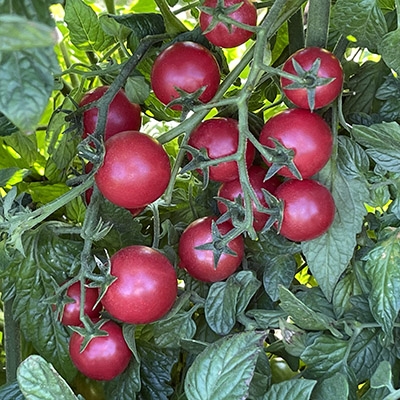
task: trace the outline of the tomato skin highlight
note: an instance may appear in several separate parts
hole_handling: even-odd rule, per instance
[[[205,34],[205,37],[212,43],[217,46],[225,48],[231,48],[236,47],[244,43],[253,36],[253,32],[236,26],[232,24],[230,30],[223,22],[219,22],[211,31]],[[224,5],[226,8],[239,3],[243,3],[239,9],[229,14],[229,17],[238,22],[252,26],[257,26],[257,9],[251,1],[247,0],[225,0]],[[199,21],[200,27],[203,32],[207,29],[212,21],[213,16],[202,11],[200,14]],[[205,7],[215,8],[217,4],[217,0],[206,0],[203,5]]]
[[[321,61],[317,76],[323,78],[335,78],[330,83],[316,87],[315,96],[315,102],[314,109],[318,109],[326,106],[332,103],[341,93],[344,79],[342,66],[340,62],[332,53],[325,49],[317,47],[311,47],[300,49],[289,57],[284,64],[282,69],[286,72],[297,76],[292,60],[295,59],[301,66],[306,71],[310,70],[314,62],[319,58]],[[286,87],[294,82],[286,77],[281,77],[280,81],[283,92],[292,103],[298,107],[306,109],[310,109],[306,88],[287,89]]]
[[[270,138],[276,139],[286,147],[294,150],[295,155],[293,161],[303,178],[309,178],[314,175],[322,169],[331,157],[333,145],[333,137],[330,128],[323,118],[317,114],[304,109],[288,109],[270,118],[263,127],[259,138],[259,142],[264,145],[274,148],[276,146]],[[291,178],[295,178],[287,166],[283,166],[278,173],[279,175]],[[263,160],[268,164],[270,164],[267,160]]]
[[[177,296],[177,276],[174,268],[166,256],[154,249],[146,246],[134,245],[121,249],[111,257],[111,275],[117,278],[108,288],[102,300],[103,307],[115,318],[123,322],[134,324],[144,324],[153,322],[161,318],[172,308]]]
[[[80,318],[81,290],[81,286],[79,281],[69,286],[67,290],[66,295],[75,301],[72,303],[67,303],[64,307],[61,320],[59,321],[64,325],[78,326],[82,325]],[[85,287],[85,299],[84,312],[89,318],[93,319],[99,317],[102,306],[100,302],[95,308],[93,308],[97,301],[99,296],[98,289],[96,288]]]
[[[253,165],[249,168],[248,172],[250,184],[253,188],[260,202],[264,207],[268,207],[263,194],[262,189],[266,190],[272,194],[274,194],[276,189],[281,183],[279,179],[275,176],[274,176],[266,181],[263,180],[267,172],[263,167]],[[223,183],[218,190],[218,196],[232,201],[240,195],[243,200],[243,192],[240,180],[236,179],[231,181]],[[269,218],[268,214],[258,211],[253,201],[252,200],[253,226],[256,231],[261,231]],[[217,205],[221,215],[227,211],[226,205],[218,200]]]
[[[113,321],[107,321],[102,325],[101,329],[107,332],[109,336],[101,336],[93,338],[82,353],[80,350],[84,337],[77,332],[73,332],[70,339],[69,348],[71,359],[78,370],[91,379],[108,381],[113,379],[124,371],[127,367],[130,361],[132,354],[123,336],[121,327]]]
[[[176,91],[176,87],[188,93],[192,93],[204,87],[206,87],[203,93],[199,96],[199,100],[204,103],[208,102],[213,98],[219,87],[220,79],[220,72],[218,63],[212,53],[202,45],[188,41],[174,43],[159,54],[153,65],[151,73],[151,85],[155,95],[163,104],[167,105],[173,100],[179,98],[180,94]],[[181,110],[183,106],[175,105],[170,108],[177,110]]]
[[[218,219],[214,216],[210,216],[197,219],[194,221],[185,229],[180,238],[178,248],[178,253],[180,260],[179,267],[185,269],[191,276],[200,281],[207,282],[215,282],[224,280],[234,273],[241,264],[244,254],[244,244],[243,237],[239,236],[232,240],[228,245],[237,255],[222,254],[217,264],[217,268],[214,268],[214,256],[212,250],[200,250],[195,248],[212,241],[212,233],[211,231],[212,221]],[[233,228],[229,222],[225,222],[217,225],[221,234],[225,234]]]
[[[142,208],[156,200],[163,194],[169,182],[171,171],[170,163],[168,155],[160,143],[148,135],[135,131],[127,131],[116,134],[105,142],[105,155],[103,163],[95,175],[95,181],[100,191],[108,200],[117,205],[129,209],[135,209]]]
[[[326,187],[317,181],[309,179],[299,180],[292,179],[285,182],[280,185],[275,192],[275,196],[284,202],[283,218],[280,231],[280,234],[290,240],[298,242],[315,239],[323,234],[329,229],[333,222],[335,217],[335,203],[332,195]]]
[[[231,118],[216,117],[211,119],[205,120],[196,127],[191,134],[187,144],[199,150],[205,148],[210,159],[216,159],[222,157],[231,155],[236,153],[238,149],[239,136],[238,121]],[[236,161],[227,161],[209,167],[209,178],[214,181],[225,182],[238,178],[239,174],[238,166]],[[252,143],[247,141],[245,156],[247,165],[249,168],[255,158],[255,149]],[[188,154],[189,159],[192,157]],[[203,172],[198,170],[200,174]]]
[[[128,130],[139,130],[141,126],[141,109],[139,105],[129,101],[123,89],[120,89],[111,102],[109,106],[106,125],[104,135],[104,140],[106,140],[117,133]],[[83,139],[94,132],[98,118],[98,109],[94,107],[85,111],[83,114],[83,122],[84,128]],[[79,104],[80,107],[100,99],[108,89],[110,86],[100,86],[85,94]]]

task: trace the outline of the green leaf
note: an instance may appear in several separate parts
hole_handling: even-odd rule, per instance
[[[249,331],[220,339],[207,347],[194,361],[190,367],[185,380],[185,392],[188,400],[238,400],[247,398],[250,382],[253,376],[257,361],[258,355],[262,348],[263,335],[255,332]]]
[[[29,20],[23,17],[17,15],[13,15],[0,15],[0,35],[1,39],[0,44],[0,51],[14,51],[42,47],[53,46],[55,43],[55,31],[47,25]]]
[[[352,153],[339,141],[338,149],[340,162],[338,169],[333,165],[329,165],[318,175],[318,179],[330,189],[335,200],[336,210],[335,220],[329,230],[321,236],[313,240],[302,242],[302,248],[309,267],[328,300],[332,298],[333,291],[341,275],[347,267],[349,262],[353,255],[356,244],[356,236],[362,229],[363,219],[367,212],[364,205],[369,196],[367,184],[362,175],[355,176],[354,171],[358,168],[350,157]],[[343,144],[350,146],[349,141]],[[347,169],[342,167],[348,165]]]
[[[42,48],[28,49],[16,52],[0,52],[0,75],[2,78],[2,84],[0,87],[0,111],[15,125],[24,132],[30,132],[34,131],[46,107],[54,86],[53,72],[59,72],[59,66],[54,51],[51,47],[40,47]]]
[[[279,290],[280,306],[291,318],[296,325],[303,329],[310,330],[323,330],[330,329],[330,325],[332,320],[323,314],[315,311],[308,307],[301,301],[289,290],[280,285]]]
[[[321,399],[326,400],[349,400],[349,386],[346,378],[342,373],[337,373],[332,376],[317,383],[315,388],[312,393],[311,400],[317,400]]]
[[[340,33],[346,36],[350,36],[355,39],[357,46],[362,47],[367,47],[370,51],[374,51],[387,31],[387,26],[385,18],[382,11],[379,7],[376,0],[354,0],[350,2],[347,0],[338,0],[332,10],[332,24]]]
[[[233,279],[240,284],[240,290],[236,306],[236,310],[237,314],[243,313],[246,309],[251,300],[261,285],[260,281],[256,278],[255,274],[251,271],[240,271],[232,276],[232,280]]]
[[[0,171],[0,187],[2,187],[6,186],[10,179],[14,176],[16,172],[20,171],[21,170],[17,167],[12,167],[8,168],[2,169]]]
[[[378,164],[387,171],[394,172],[400,172],[400,128],[398,123],[395,122],[383,123],[372,125],[368,127],[360,125],[353,126],[352,134],[356,141],[366,148],[366,153]]]
[[[263,400],[283,400],[281,399],[290,400],[309,400],[313,389],[317,381],[311,380],[307,380],[303,379],[301,380],[290,380],[274,384],[270,388],[263,398]]]
[[[73,44],[81,50],[94,52],[98,51],[102,51],[111,45],[114,40],[111,36],[106,35],[102,28],[97,15],[91,7],[87,5],[81,0],[67,0],[65,8],[65,17],[64,19],[70,32],[70,37]]]
[[[73,366],[68,353],[68,346],[70,334],[68,330],[56,320],[54,311],[46,299],[54,295],[54,286],[50,277],[60,283],[66,280],[82,249],[82,243],[58,237],[50,227],[52,223],[47,223],[34,230],[25,233],[22,238],[26,257],[14,257],[10,265],[4,266],[2,282],[3,291],[15,293],[13,308],[14,317],[18,322],[26,340],[32,343],[36,351],[52,363],[55,367],[66,379],[70,379],[77,371]]]
[[[17,132],[13,134],[4,138],[4,142],[20,155],[22,162],[19,166],[26,168],[30,167],[34,164],[38,157],[38,145],[37,141],[36,134],[30,135],[25,135],[20,132]]]
[[[41,357],[37,355],[31,355],[21,363],[18,368],[17,375],[18,382],[22,392],[27,400],[52,400],[56,399],[63,400],[76,400],[78,399],[74,394],[72,390],[54,368],[51,364],[46,361]]]
[[[150,93],[150,88],[148,84],[143,76],[132,76],[127,79],[125,86],[125,91],[130,101],[137,104],[141,104],[145,102]]]
[[[17,381],[13,381],[15,382],[9,383],[0,387],[0,398],[3,400],[25,400],[25,398],[22,393],[20,389]]]
[[[396,43],[399,43],[400,39],[400,29],[396,30],[388,33],[384,36],[382,41],[379,43],[378,50],[387,66],[394,70],[398,75],[400,72],[400,58],[397,50]]]
[[[400,309],[400,272],[399,268],[400,262],[400,240],[399,242],[400,229],[387,228],[383,233],[381,240],[377,243],[376,247],[369,252],[366,258],[365,270],[371,285],[371,291],[369,294],[369,300],[371,311],[375,319],[381,326],[384,331],[387,335],[391,336],[394,323]]]
[[[375,372],[374,373],[371,377],[370,384],[372,388],[377,389],[384,387],[388,388],[389,390],[393,389],[392,376],[392,367],[388,361],[382,361],[378,366]]]

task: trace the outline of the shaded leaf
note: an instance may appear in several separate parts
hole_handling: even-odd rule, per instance
[[[20,389],[17,381],[13,381],[15,382],[9,383],[0,387],[0,398],[3,400],[25,400],[25,398],[23,394]]]
[[[322,399],[325,400],[348,400],[349,396],[349,386],[346,378],[342,373],[337,373],[332,376],[319,382],[318,382],[312,393],[311,399],[318,400]]]
[[[387,33],[383,38],[378,47],[379,52],[382,56],[383,59],[387,66],[394,70],[398,75],[400,72],[400,59],[397,46],[400,40],[400,29]]]
[[[263,400],[306,400],[310,399],[311,393],[317,381],[311,380],[304,380],[290,380],[274,384],[270,388],[263,398]]]

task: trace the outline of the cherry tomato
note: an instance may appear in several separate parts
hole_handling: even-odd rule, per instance
[[[218,22],[214,28],[209,32],[205,34],[206,38],[212,43],[217,46],[225,48],[230,48],[238,46],[246,42],[253,34],[253,32],[236,26],[231,23],[229,27],[225,22]],[[242,5],[236,10],[226,15],[238,22],[252,26],[257,26],[257,12],[256,8],[252,2],[248,0],[224,0],[224,9],[242,3]],[[212,15],[202,11],[199,18],[200,27],[203,32],[208,28],[213,19]],[[218,0],[207,0],[203,3],[203,7],[207,7],[217,9]]]
[[[212,231],[212,222],[217,218],[213,216],[198,219],[194,221],[185,229],[180,238],[178,248],[178,252],[180,260],[179,266],[187,271],[193,277],[198,280],[205,282],[212,282],[221,281],[227,278],[235,272],[241,263],[244,255],[244,244],[243,237],[239,236],[229,242],[228,247],[236,253],[236,256],[225,253],[221,255],[216,267],[214,267],[214,255],[212,250],[201,250],[196,247],[213,242]],[[232,229],[232,225],[228,221],[217,225],[221,234],[226,234]]]
[[[276,189],[280,184],[280,180],[275,176],[265,181],[264,178],[267,172],[265,169],[259,166],[251,166],[248,171],[249,179],[250,183],[260,202],[264,207],[268,207],[262,189],[264,189],[274,195]],[[232,201],[240,195],[243,200],[243,191],[241,183],[239,179],[237,179],[223,183],[218,190],[218,196]],[[268,214],[258,211],[254,202],[252,201],[253,222],[253,226],[256,231],[261,231],[269,218]],[[218,208],[221,213],[225,213],[227,209],[226,205],[222,202],[218,200],[217,204]]]
[[[330,104],[335,100],[342,91],[343,79],[343,70],[339,61],[332,53],[325,49],[316,47],[310,47],[299,50],[290,56],[283,66],[283,71],[287,72],[294,75],[303,76],[306,86],[315,89],[314,105],[313,109],[318,109]],[[291,88],[287,86],[293,84],[293,80],[281,77],[281,86],[284,93],[289,100],[298,107],[307,109],[311,109],[309,100],[307,87]],[[319,59],[320,65],[315,77],[311,70],[314,64]],[[297,62],[305,72],[299,75],[294,66],[293,59]],[[318,82],[317,78],[329,78],[334,79],[328,83]]]
[[[314,239],[325,233],[329,228],[333,222],[335,215],[335,203],[332,195],[326,187],[317,181],[308,179],[302,180],[289,180],[280,185],[275,192],[275,196],[284,201],[283,217],[280,231],[279,233],[290,240],[299,242]]]
[[[277,383],[292,379],[298,375],[298,372],[291,369],[287,363],[283,358],[277,356],[273,356],[270,360],[270,364],[272,377],[271,382],[273,383]]]
[[[176,89],[176,87],[188,93],[192,93],[204,87],[204,92],[199,96],[199,100],[204,103],[209,102],[214,96],[219,86],[220,78],[220,73],[218,63],[210,51],[201,45],[190,41],[178,42],[173,44],[159,54],[153,65],[151,73],[151,84],[155,95],[163,104],[167,104],[181,96]],[[183,108],[179,105],[175,105],[170,107],[179,111]]]
[[[238,151],[239,133],[237,120],[230,118],[214,118],[204,121],[194,129],[187,144],[199,150],[202,148],[206,149],[209,159],[215,159],[234,154]],[[209,167],[209,178],[214,181],[225,182],[239,178],[239,172],[236,161],[228,161]],[[247,142],[245,156],[248,168],[252,163],[255,156],[255,147],[249,142]],[[187,157],[191,158],[190,153]]]
[[[164,192],[169,182],[170,176],[170,164],[168,155],[160,144],[153,138],[143,133],[135,131],[127,131],[116,134],[105,142],[105,155],[103,163],[95,175],[95,181],[100,191],[108,200],[117,205],[128,209],[144,207],[159,198]]]
[[[109,381],[123,372],[127,367],[131,358],[132,354],[123,336],[121,327],[113,321],[108,321],[102,325],[101,329],[107,332],[108,336],[100,336],[92,338],[85,349],[81,352],[81,347],[84,337],[77,332],[73,332],[70,339],[69,348],[70,357],[76,368],[86,376],[92,379]]]
[[[108,288],[102,300],[103,307],[114,317],[121,321],[132,324],[143,324],[153,322],[163,317],[171,308],[176,300],[177,292],[177,278],[175,270],[166,256],[154,249],[146,246],[135,245],[121,249],[111,257],[111,275],[117,278]]]
[[[141,110],[139,104],[131,103],[122,89],[120,89],[111,102],[109,106],[106,125],[104,135],[104,140],[106,140],[117,133],[128,130],[139,130],[141,126]],[[98,116],[98,110],[96,107],[89,109],[83,113],[83,118],[84,132],[83,137],[85,137],[89,134],[93,133],[96,127]],[[80,103],[79,106],[83,106],[101,98],[108,89],[108,86],[100,86],[85,94]]]
[[[61,320],[61,324],[67,325],[78,326],[82,324],[80,318],[81,290],[81,286],[79,281],[69,286],[66,293],[67,297],[71,298],[74,301],[71,303],[67,303],[64,307]],[[94,307],[98,299],[99,294],[97,288],[85,287],[85,296],[84,313],[91,319],[99,317],[102,307],[100,303]]]
[[[71,384],[71,388],[74,390],[75,394],[79,394],[84,397],[85,400],[106,400],[104,391],[103,382],[97,381],[98,380],[93,380],[87,377],[81,373],[78,373]]]
[[[278,114],[269,119],[262,129],[259,139],[260,143],[269,147],[276,147],[271,138],[276,139],[287,148],[294,150],[294,157],[293,161],[303,178],[308,178],[320,171],[327,162],[332,154],[333,138],[330,128],[323,118],[316,114],[304,109],[289,109]],[[295,177],[286,166],[279,170],[279,174],[283,176],[293,178]]]

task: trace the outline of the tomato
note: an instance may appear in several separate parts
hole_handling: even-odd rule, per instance
[[[117,278],[108,288],[102,300],[103,307],[114,317],[124,322],[132,324],[143,324],[153,322],[163,317],[171,308],[176,300],[177,292],[177,276],[175,270],[167,257],[155,249],[146,246],[134,245],[120,250],[111,257],[111,275]]]
[[[219,86],[220,80],[220,73],[218,64],[215,58],[210,51],[201,45],[190,41],[174,43],[159,54],[153,65],[151,73],[151,83],[155,96],[164,104],[168,104],[173,100],[181,97],[176,88],[180,89],[188,93],[193,93],[204,87],[204,92],[199,96],[199,100],[204,103],[209,102],[214,96]],[[175,105],[170,107],[179,111],[183,108],[179,105]]]
[[[321,170],[327,162],[332,154],[333,138],[330,128],[323,118],[317,114],[304,109],[289,109],[278,114],[269,119],[262,129],[259,139],[260,143],[269,147],[276,147],[271,138],[276,139],[287,148],[294,150],[294,157],[293,161],[303,178],[309,178]],[[286,177],[294,178],[294,176],[286,166],[279,170],[279,174]]]
[[[109,106],[106,125],[104,135],[104,140],[106,140],[117,133],[128,130],[139,130],[141,126],[141,110],[139,104],[131,103],[122,89],[120,89],[111,102]],[[83,137],[85,137],[89,134],[93,133],[96,127],[98,116],[98,109],[94,107],[85,111],[83,114],[83,120],[84,130]],[[85,94],[79,105],[80,107],[100,99],[108,89],[108,86],[100,86]]]
[[[289,57],[283,66],[283,71],[294,75],[303,76],[305,87],[289,88],[293,81],[287,78],[281,77],[281,86],[284,93],[289,100],[298,107],[309,109],[318,109],[330,104],[335,100],[342,91],[343,79],[343,70],[339,61],[332,53],[325,49],[316,47],[311,47],[300,49]],[[310,107],[308,92],[315,89],[314,107]],[[316,74],[311,71],[314,64],[319,59],[321,63]],[[300,65],[304,72],[300,74],[295,68],[293,61],[294,60]],[[328,82],[319,82],[320,78],[330,78],[334,80]]]
[[[244,244],[243,237],[239,236],[229,242],[228,247],[236,253],[236,256],[225,253],[221,255],[216,267],[214,267],[214,255],[212,250],[201,250],[196,247],[213,242],[212,231],[212,221],[217,221],[215,215],[198,219],[194,221],[185,229],[180,238],[178,248],[178,253],[180,261],[179,266],[187,271],[193,277],[198,280],[205,282],[211,282],[222,281],[234,273],[241,263],[244,255]],[[232,225],[228,221],[217,225],[221,234],[226,234],[232,229]]]
[[[169,182],[171,171],[168,155],[160,144],[153,138],[143,133],[135,131],[127,131],[116,134],[105,142],[105,155],[103,163],[95,175],[95,181],[100,191],[106,199],[117,205],[128,209],[144,207],[159,198],[164,192]]]
[[[82,324],[80,318],[81,290],[81,286],[79,281],[69,286],[67,290],[66,295],[74,301],[70,303],[67,303],[64,307],[61,320],[61,324],[67,325],[78,326]],[[95,307],[94,307],[98,299],[99,294],[97,288],[85,287],[85,297],[84,312],[90,319],[94,318],[99,317],[102,307],[100,303]]]
[[[127,367],[130,361],[132,354],[123,336],[121,327],[113,321],[108,321],[102,325],[101,329],[107,332],[108,336],[100,336],[92,338],[85,349],[81,352],[81,347],[84,337],[80,334],[76,332],[72,333],[69,344],[69,351],[71,359],[78,370],[86,376],[92,379],[109,381],[123,372]]]
[[[85,400],[106,400],[103,385],[103,383],[99,381],[91,379],[80,373],[78,373],[71,384],[71,388],[74,390],[75,394],[79,394],[84,397]]]
[[[238,149],[239,133],[237,120],[230,118],[214,118],[204,121],[193,130],[187,144],[199,150],[202,148],[206,149],[209,158],[214,159],[235,154]],[[209,167],[209,178],[214,181],[225,182],[238,178],[239,174],[238,166],[236,161],[228,161]],[[248,168],[252,163],[255,156],[255,147],[248,141],[245,154],[246,162]]]
[[[273,194],[278,186],[280,185],[280,180],[275,176],[265,181],[264,178],[267,172],[265,169],[259,166],[251,166],[248,171],[249,179],[250,183],[260,202],[263,206],[268,207],[262,189],[264,189]],[[233,201],[240,195],[243,200],[243,191],[241,183],[239,179],[236,179],[231,181],[223,183],[218,190],[218,197],[220,197]],[[253,226],[256,231],[261,231],[269,218],[268,214],[258,211],[253,201],[252,202],[253,222]],[[227,207],[223,202],[219,201],[217,203],[218,208],[221,213],[225,213],[227,211]]]
[[[270,363],[272,378],[271,382],[273,383],[277,383],[292,379],[298,375],[298,372],[292,370],[284,359],[280,357],[274,356],[270,359]]]
[[[275,192],[275,196],[279,199],[283,200],[284,204],[281,228],[279,233],[285,237],[293,241],[305,241],[314,239],[325,233],[329,228],[333,222],[335,215],[335,203],[332,195],[326,187],[317,181],[308,179],[302,180],[289,180],[280,185]]]
[[[253,32],[236,26],[232,24],[229,26],[222,22],[218,22],[214,28],[209,32],[205,34],[205,37],[212,43],[217,46],[225,48],[230,48],[238,46],[246,42],[253,34]],[[257,10],[253,3],[249,0],[224,0],[224,6],[221,12],[225,14],[230,18],[238,22],[252,26],[257,26]],[[213,20],[213,15],[202,11],[199,18],[200,27],[203,32],[209,27]],[[207,0],[203,3],[203,7],[208,7],[213,9],[218,12],[218,8],[217,6],[218,0]],[[224,13],[224,10],[229,7],[239,4],[239,3],[243,3],[237,10],[230,13]]]

